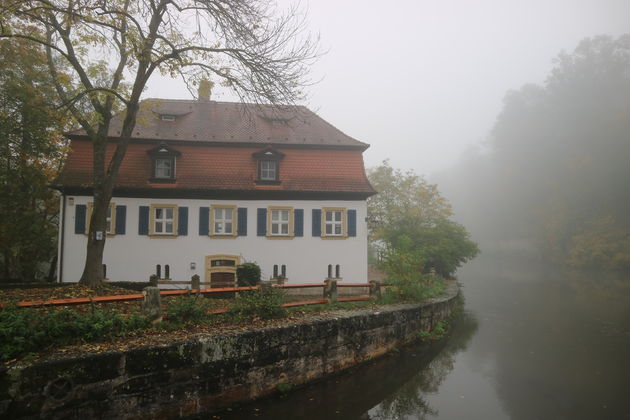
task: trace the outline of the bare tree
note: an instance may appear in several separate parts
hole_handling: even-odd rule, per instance
[[[102,258],[106,239],[96,240],[96,231],[105,231],[107,211],[119,169],[135,125],[141,94],[151,76],[157,71],[170,76],[183,76],[187,83],[197,84],[201,79],[210,77],[233,90],[244,101],[248,102],[292,105],[305,98],[301,89],[307,83],[308,65],[317,55],[317,42],[304,34],[304,17],[295,6],[280,14],[270,1],[260,0],[4,0],[0,2],[0,42],[10,42],[1,39],[20,38],[46,46],[49,70],[56,81],[56,90],[62,102],[93,142],[93,207],[88,238],[86,263],[80,282],[92,286],[102,282]],[[105,154],[110,122],[116,111],[125,116],[113,156],[108,160]]]

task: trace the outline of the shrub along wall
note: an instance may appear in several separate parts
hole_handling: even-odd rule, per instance
[[[323,319],[293,325],[223,335],[203,336],[166,346],[140,348],[119,352],[86,355],[82,357],[44,361],[33,364],[18,364],[0,369],[0,418],[161,418],[177,418],[215,410],[239,401],[251,399],[274,392],[281,384],[299,385],[343,370],[381,355],[418,337],[420,331],[430,331],[437,323],[450,317],[456,306],[457,287],[452,287],[448,297],[420,305],[401,305],[378,312],[365,310],[353,312],[337,318]]]

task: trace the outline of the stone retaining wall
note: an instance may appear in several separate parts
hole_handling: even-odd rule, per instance
[[[458,289],[453,285],[448,297],[424,305],[398,305],[379,312],[367,311],[354,311],[335,318],[324,318],[289,326],[222,335],[204,336],[166,346],[138,348],[126,351],[86,355],[82,357],[39,362],[31,365],[20,364],[0,369],[0,418],[61,418],[65,419],[160,418],[177,418],[215,410],[239,401],[251,399],[274,392],[279,384],[299,385],[343,370],[379,356],[418,337],[418,332],[432,329],[436,323],[449,317],[455,308]]]

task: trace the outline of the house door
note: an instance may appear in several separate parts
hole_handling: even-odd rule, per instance
[[[235,287],[235,273],[219,272],[214,272],[210,274],[210,287],[212,288]]]
[[[232,287],[236,286],[236,268],[240,262],[240,256],[232,255],[222,255],[212,255],[206,256],[205,262],[206,282],[209,282],[211,288],[215,288]]]

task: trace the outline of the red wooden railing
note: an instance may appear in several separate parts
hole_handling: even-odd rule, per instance
[[[141,300],[145,297],[140,293],[138,294],[73,298],[30,301],[22,301],[17,304],[18,307],[33,307],[66,306],[87,304],[94,303],[106,303],[125,302]],[[218,294],[223,293],[256,290],[261,286],[248,286],[246,287],[234,287],[203,289],[187,290],[164,290],[160,291],[160,296],[170,296],[185,295],[190,293],[195,294]],[[274,288],[287,289],[295,289],[324,287],[324,283],[304,283],[306,284],[277,285],[273,285]],[[320,299],[311,301],[293,302],[286,303],[282,306],[291,307],[327,303],[327,299]],[[338,298],[337,301],[341,302],[360,301],[370,300],[370,297],[363,296],[361,297]],[[369,287],[370,283],[351,283],[343,284],[339,283],[336,287]],[[211,313],[223,313],[228,311],[220,309]],[[0,302],[0,308],[7,306]]]

